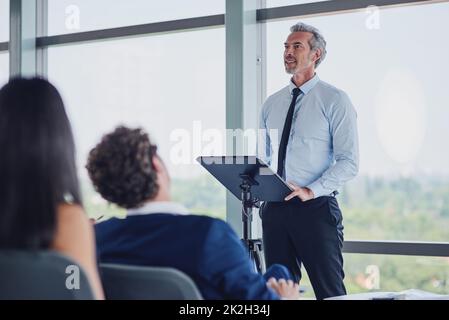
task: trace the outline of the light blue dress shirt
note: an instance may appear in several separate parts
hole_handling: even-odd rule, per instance
[[[357,124],[357,114],[347,94],[341,90],[321,81],[317,75],[300,87],[301,93],[297,99],[293,119],[287,150],[285,165],[285,180],[302,187],[307,187],[312,190],[316,198],[322,196],[329,195],[338,190],[349,180],[355,177],[358,171],[359,159]],[[258,155],[276,172],[279,146],[286,117],[292,98],[292,90],[297,86],[291,81],[288,86],[270,96],[263,105],[260,118],[260,129],[264,129],[259,137]]]

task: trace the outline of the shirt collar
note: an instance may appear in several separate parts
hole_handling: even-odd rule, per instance
[[[151,201],[141,207],[132,209],[128,209],[127,214],[129,216],[142,215],[160,213],[174,214],[183,215],[188,215],[189,211],[185,207],[180,204],[173,202]]]
[[[317,74],[315,74],[313,78],[312,78],[306,82],[300,87],[299,88],[304,95],[306,95],[320,80]],[[292,80],[290,80],[289,85],[289,90],[291,94],[293,90],[296,86]]]

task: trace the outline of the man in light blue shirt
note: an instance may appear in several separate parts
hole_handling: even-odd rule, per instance
[[[301,275],[301,264],[304,264],[318,299],[345,294],[342,252],[343,236],[342,216],[335,196],[343,185],[357,174],[359,158],[356,112],[346,93],[320,80],[314,69],[324,60],[326,53],[326,42],[321,34],[316,28],[299,22],[290,28],[291,33],[285,43],[284,61],[286,72],[292,75],[290,84],[267,99],[261,111],[260,127],[265,133],[258,143],[259,155],[288,182],[294,191],[281,203],[265,203],[261,210],[263,226],[265,254],[268,266],[277,263],[288,266],[299,282]]]

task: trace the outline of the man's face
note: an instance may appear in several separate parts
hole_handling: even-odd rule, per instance
[[[289,35],[284,45],[284,61],[285,69],[287,73],[292,74],[302,73],[310,69],[314,70],[314,64],[316,59],[314,59],[315,52],[310,49],[309,41],[314,36],[308,32],[294,32]]]

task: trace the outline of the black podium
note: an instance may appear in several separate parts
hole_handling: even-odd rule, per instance
[[[283,201],[286,196],[292,192],[289,186],[261,160],[254,156],[209,156],[207,157],[198,157],[197,161],[207,170],[242,203],[243,236],[242,241],[244,245],[248,250],[250,258],[253,262],[256,271],[263,273],[265,271],[264,262],[262,255],[262,239],[252,239],[252,232],[251,227],[252,217],[252,213],[254,206],[258,208],[261,201],[279,202]]]

